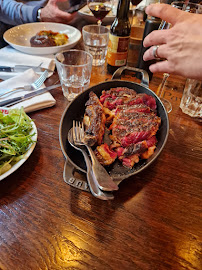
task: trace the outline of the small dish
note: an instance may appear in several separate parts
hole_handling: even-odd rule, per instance
[[[11,28],[4,33],[3,37],[6,42],[10,45],[17,50],[21,51],[21,52],[33,55],[41,55],[54,54],[63,50],[69,49],[74,47],[77,44],[81,37],[81,32],[77,29],[71,26],[63,24],[57,23],[38,22],[36,23],[32,23],[24,24],[17,26]],[[52,30],[53,32],[57,32],[67,34],[69,38],[66,44],[60,46],[44,47],[31,47],[30,40],[31,36],[32,37],[42,30]]]

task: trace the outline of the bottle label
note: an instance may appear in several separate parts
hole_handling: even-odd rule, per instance
[[[107,63],[112,66],[123,66],[126,64],[128,51],[128,47],[130,38],[129,36],[125,37],[113,36],[115,35],[109,34],[109,41],[107,55]]]

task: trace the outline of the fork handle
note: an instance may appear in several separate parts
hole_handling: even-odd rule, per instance
[[[84,151],[82,151],[86,164],[87,168],[87,179],[90,190],[93,195],[97,198],[104,200],[109,200],[114,199],[114,195],[112,193],[108,192],[102,192],[98,187],[96,179],[94,176],[91,164],[91,162],[86,152]]]
[[[91,147],[90,147],[86,145],[87,148],[91,157],[92,163],[92,170],[97,181],[99,188],[105,191],[111,191],[118,190],[118,185],[114,182],[112,178],[105,169],[100,163],[97,159]]]

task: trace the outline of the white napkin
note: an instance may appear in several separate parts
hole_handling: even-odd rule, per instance
[[[39,55],[33,55],[25,54],[21,52],[16,50],[10,46],[3,47],[5,48],[0,49],[0,66],[8,66],[13,67],[16,65],[22,65],[37,66],[41,64],[41,67],[49,69],[53,71],[54,71],[55,67],[54,55],[47,55],[43,56]],[[20,74],[22,74],[23,73],[9,72],[0,72],[0,79],[5,80]],[[49,76],[51,76],[53,72],[49,72]]]
[[[47,92],[40,95],[31,98],[19,103],[9,107],[10,108],[19,108],[23,105],[25,112],[30,112],[38,110],[49,107],[55,105],[56,101],[49,92]],[[39,76],[39,75],[35,73],[33,69],[30,69],[17,76],[9,79],[0,83],[0,94],[17,87],[28,85],[32,84]],[[13,93],[2,97],[0,100],[1,101],[15,97],[17,97],[27,93],[30,93],[30,91],[20,91],[22,90],[14,92]],[[44,83],[40,88],[40,89],[45,87]]]

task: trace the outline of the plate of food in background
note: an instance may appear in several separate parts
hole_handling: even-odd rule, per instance
[[[24,53],[35,55],[42,55],[53,54],[66,49],[71,49],[77,44],[81,37],[81,32],[77,29],[71,26],[64,24],[56,23],[39,22],[33,23],[24,24],[17,26],[13,27],[5,32],[3,37],[6,42],[14,48]]]

